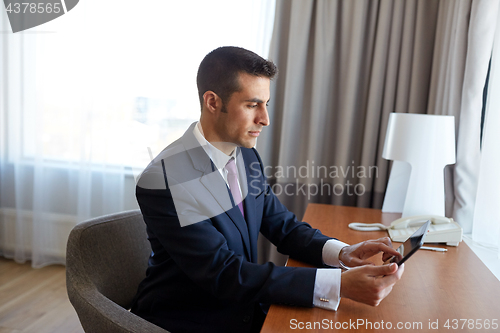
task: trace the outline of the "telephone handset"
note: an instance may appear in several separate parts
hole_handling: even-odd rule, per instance
[[[397,219],[391,223],[391,228],[396,229],[405,229],[409,227],[419,227],[424,224],[427,220],[431,220],[431,224],[442,224],[449,223],[453,222],[454,219],[436,215],[419,215],[415,216]]]
[[[387,226],[380,223],[371,223],[373,224],[353,222],[349,224],[349,227],[354,230],[365,231],[388,230],[391,240],[397,242],[403,242],[428,220],[432,222],[425,240],[425,243],[445,243],[450,246],[457,246],[462,240],[463,231],[460,225],[450,218],[434,215],[420,215],[418,216],[412,216],[398,219],[392,222],[390,226]]]

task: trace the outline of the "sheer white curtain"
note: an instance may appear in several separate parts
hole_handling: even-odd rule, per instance
[[[245,47],[267,57],[274,16],[274,1],[257,0],[231,1],[106,1],[86,0],[79,3],[71,12],[55,20],[25,32],[11,34],[5,11],[1,11],[0,70],[1,87],[0,92],[0,254],[20,262],[31,260],[34,267],[64,262],[67,235],[75,224],[88,218],[108,213],[137,208],[134,192],[134,173],[149,162],[149,158],[182,134],[190,123],[200,117],[195,81],[197,66],[205,54],[218,46],[233,45]]]
[[[500,63],[499,2],[488,0],[457,1],[449,0],[440,0],[438,31],[428,109],[428,113],[455,115],[457,126],[457,162],[448,175],[452,185],[447,194],[447,212],[463,226],[466,239],[483,261],[500,277],[500,264],[498,260],[500,252],[500,220],[496,209],[500,200],[500,176],[498,172],[498,163],[500,159],[498,144],[500,137],[498,129],[500,125],[500,104],[497,91],[500,87]],[[483,92],[487,78],[490,59],[491,65],[486,104],[483,105]],[[484,120],[482,113],[483,106],[486,110]]]
[[[500,159],[500,94],[497,94],[500,90],[500,6],[497,2],[494,6],[477,8],[476,20],[483,20],[486,16],[489,20],[482,24],[489,24],[486,28],[490,33],[488,44],[493,46],[490,75],[487,93],[487,100],[485,108],[483,134],[480,149],[479,158],[477,162],[477,190],[475,198],[475,206],[472,212],[472,239],[477,243],[490,247],[496,248],[497,254],[497,259],[500,259],[500,215],[498,211],[498,206],[500,202],[500,175],[499,171]],[[497,274],[500,278],[500,261],[496,261]],[[478,30],[476,34],[484,36],[484,30]]]

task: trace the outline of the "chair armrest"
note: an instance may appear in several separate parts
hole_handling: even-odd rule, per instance
[[[145,332],[152,333],[169,333],[164,329],[159,327],[132,313],[110,300],[93,287],[80,285],[78,289],[68,283],[68,293],[70,300],[77,312],[85,332],[122,333],[128,332],[139,333]]]

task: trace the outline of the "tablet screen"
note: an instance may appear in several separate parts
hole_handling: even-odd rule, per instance
[[[404,262],[423,245],[425,237],[431,223],[430,220],[423,225],[412,235],[395,251],[399,252],[403,257],[397,257],[395,256],[390,259],[390,263],[396,262],[399,266]]]

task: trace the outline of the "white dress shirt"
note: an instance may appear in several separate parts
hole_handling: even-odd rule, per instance
[[[314,290],[313,302],[314,306],[330,310],[337,310],[340,300],[341,269],[317,269]],[[227,171],[224,167],[231,158],[236,158],[236,149],[229,155],[222,152],[205,139],[200,121],[198,122],[193,131],[194,135],[214,164],[228,185],[227,180]],[[328,240],[325,244],[322,251],[322,258],[324,263],[329,266],[335,267],[339,267],[339,254],[342,248],[349,245],[337,240]],[[241,193],[241,186],[238,179],[239,189]],[[237,173],[244,172],[238,168]]]
[[[228,172],[225,167],[231,158],[233,158],[236,160],[237,153],[237,149],[234,149],[231,155],[227,155],[214,146],[209,142],[204,137],[200,121],[194,128],[193,133],[196,138],[205,151],[212,161],[217,169],[220,173],[228,186],[230,186],[228,182],[227,177]],[[240,172],[238,163],[236,163],[237,166],[238,182],[240,193],[241,193],[240,177],[239,176]]]

